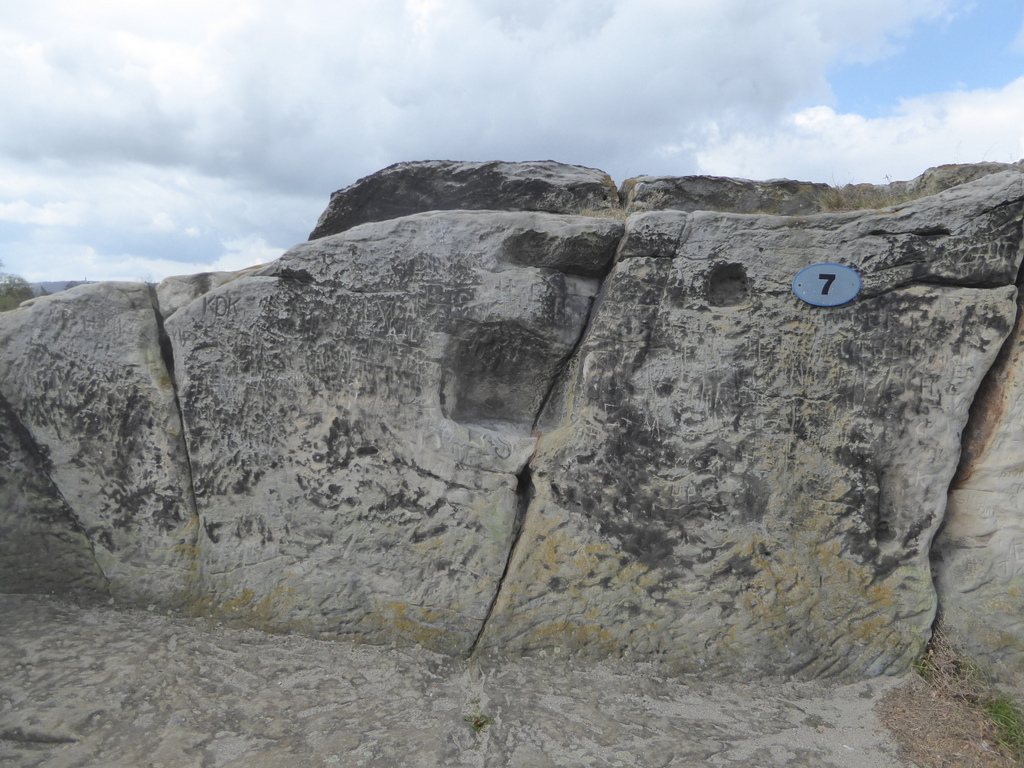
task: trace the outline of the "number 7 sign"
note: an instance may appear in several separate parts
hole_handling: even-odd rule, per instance
[[[810,266],[800,271],[793,280],[793,292],[802,300],[812,305],[825,307],[845,304],[857,296],[862,285],[860,276],[851,268],[836,264],[823,263]]]

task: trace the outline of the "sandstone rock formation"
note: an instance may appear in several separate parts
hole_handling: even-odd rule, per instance
[[[848,184],[842,187],[825,184],[785,180],[758,181],[712,176],[641,176],[628,179],[619,187],[619,198],[622,205],[630,210],[643,211],[657,210],[704,211],[790,215],[805,215],[824,211],[878,208],[937,194],[945,190],[997,173],[1022,169],[1022,161],[1016,164],[988,163],[937,166],[908,181],[897,181],[882,185],[868,184]]]
[[[30,556],[0,562],[5,589],[107,589],[124,601],[171,604],[273,630],[424,646],[447,653],[659,657],[680,671],[721,679],[774,675],[850,678],[902,671],[923,648],[938,604],[928,559],[974,395],[1014,323],[1024,197],[1021,169],[1012,166],[893,209],[796,216],[669,210],[635,214],[624,227],[613,219],[524,211],[523,195],[500,188],[488,204],[517,210],[384,210],[337,218],[349,193],[336,193],[313,238],[269,265],[242,273],[174,278],[156,288],[104,283],[37,300],[0,318],[0,450],[13,457],[0,488],[0,531],[11,533],[10,553],[50,547],[74,574],[48,580],[32,572]],[[483,198],[466,179],[495,170],[478,164],[410,164],[357,183],[369,191],[434,173],[438,197],[415,200],[413,208],[473,207]],[[864,290],[850,303],[825,309],[802,302],[790,289],[795,273],[820,261],[842,263],[860,272]],[[611,198],[601,173],[580,169],[595,185],[552,206]],[[536,166],[503,166],[501,178],[528,181]]]
[[[943,622],[948,632],[974,656],[991,667],[1001,668],[1024,681],[1024,499],[1021,495],[1024,481],[1024,311],[1018,296],[1018,314],[1015,329],[979,393],[966,435],[961,465],[951,488],[946,519],[934,545],[933,555],[936,586],[941,597]]]
[[[314,239],[341,232],[363,223],[386,220],[421,212],[452,209],[526,211],[572,214],[584,208],[618,203],[617,190],[610,177],[602,171],[548,161],[523,163],[427,161],[393,165],[332,194],[330,202],[310,236]]]
[[[687,672],[746,677],[771,672],[819,677],[842,671],[875,674],[907,666],[928,634],[936,606],[927,557],[958,457],[960,434],[975,390],[1012,325],[1021,215],[1021,176],[1002,174],[895,211],[791,218],[657,212],[633,217],[586,340],[542,429],[546,433],[532,466],[537,493],[483,644],[489,648],[615,654],[657,654],[674,660]],[[790,292],[790,280],[803,266],[826,258],[857,268],[865,283],[860,298],[848,306],[824,310],[802,303]]]
[[[690,212],[701,210],[740,213],[765,213],[785,215],[803,215],[820,212],[821,198],[832,188],[827,184],[780,180],[762,182],[710,176],[673,177],[669,176],[642,176],[626,180],[620,187],[619,195],[624,205],[640,210],[669,209]]]
[[[186,586],[190,571],[182,555],[195,541],[197,521],[192,496],[192,486],[174,387],[161,353],[160,327],[149,287],[138,283],[97,283],[28,302],[3,316],[0,325],[0,393],[7,403],[7,417],[23,453],[34,457],[41,474],[19,473],[20,482],[44,491],[21,499],[32,498],[32,527],[53,519],[53,536],[65,541],[55,562],[45,560],[36,566],[48,570],[66,559],[80,560],[84,550],[76,533],[83,532],[113,595],[130,602],[177,603]],[[17,552],[38,546],[25,530],[7,545]],[[17,528],[29,525],[13,507],[3,510]],[[80,576],[62,575],[59,579],[97,581],[85,570]]]
[[[517,477],[535,450],[534,423],[554,381],[584,329],[593,298],[621,235],[622,225],[607,220],[531,213],[462,212],[421,214],[367,225],[296,247],[271,266],[205,294],[168,320],[202,532],[194,563],[200,584],[194,600],[258,617],[266,626],[359,636],[373,642],[414,641],[438,650],[464,654],[473,646],[497,589],[524,508],[527,480]]]

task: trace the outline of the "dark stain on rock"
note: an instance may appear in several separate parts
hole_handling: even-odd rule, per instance
[[[217,522],[208,522],[204,524],[204,529],[210,541],[215,544],[219,543],[220,537],[218,531],[222,526],[224,524]]]
[[[439,537],[448,531],[449,527],[444,524],[440,524],[425,531],[419,530],[414,531],[412,535],[412,542],[415,544],[419,544],[428,539],[437,538]]]
[[[745,267],[738,263],[716,265],[711,271],[708,277],[707,290],[707,301],[712,306],[720,307],[739,306],[747,303],[750,292],[750,287]]]

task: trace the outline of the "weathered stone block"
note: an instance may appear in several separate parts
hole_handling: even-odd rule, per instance
[[[960,436],[974,392],[1012,326],[1022,204],[1021,175],[1003,173],[893,211],[794,218],[663,212],[633,216],[586,339],[540,425],[545,432],[532,465],[536,493],[481,647],[509,654],[660,655],[687,673],[736,678],[775,674],[815,677],[873,675],[904,670],[928,638],[936,605],[928,559],[930,541],[944,514],[946,490],[957,463]],[[804,266],[827,260],[855,267],[865,287],[854,303],[827,309],[804,304],[791,292],[790,281]]]
[[[427,161],[396,164],[364,178],[333,194],[327,207],[310,236],[311,240],[341,232],[363,223],[386,220],[433,210],[485,210],[530,211],[564,214],[573,214],[585,208],[618,203],[617,191],[610,177],[604,171],[549,161],[512,163],[506,162],[473,162]]]
[[[535,449],[534,423],[554,380],[577,344],[599,284],[621,235],[623,225],[607,220],[525,213],[453,212],[422,214],[361,227],[295,247],[274,264],[203,295],[168,320],[203,534],[195,555],[201,586],[195,607],[273,628],[351,636],[371,642],[415,642],[454,654],[472,647],[493,600],[522,514],[529,481],[519,476]]]
[[[1024,421],[1024,311],[1018,306],[1017,326],[979,392],[965,436],[963,457],[949,495],[947,515],[933,547],[933,568],[945,630],[974,657],[990,667],[1011,673],[1007,678],[1024,682],[1024,498]]]
[[[61,593],[76,592],[104,593],[108,586],[94,558],[91,545],[67,505],[49,479],[47,459],[15,416],[6,402],[0,397],[0,592],[14,593],[23,592]]]
[[[45,474],[24,482],[49,489],[47,506],[59,519],[48,535],[76,539],[69,556],[81,560],[85,551],[72,532],[83,531],[113,595],[128,602],[178,603],[190,577],[187,555],[196,532],[190,480],[173,384],[161,354],[160,332],[149,286],[136,283],[98,283],[28,302],[0,317],[0,393],[9,405],[9,417],[22,426],[24,439],[41,458],[36,464]],[[18,518],[29,513],[15,505],[4,508],[3,514]],[[9,519],[6,525],[23,526],[25,519]],[[79,578],[96,581],[87,567]]]
[[[621,185],[619,194],[625,205],[641,210],[654,210],[667,209],[691,212],[700,210],[739,213],[765,213],[785,215],[804,215],[820,211],[819,199],[831,188],[826,184],[786,180],[760,181],[700,175],[680,177],[672,176],[642,176],[628,179]]]

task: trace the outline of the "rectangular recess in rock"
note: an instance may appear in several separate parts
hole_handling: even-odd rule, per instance
[[[447,212],[422,214],[363,226],[297,246],[258,273],[221,285],[177,310],[168,320],[202,531],[196,556],[199,590],[192,608],[271,629],[290,629],[375,642],[417,643],[449,653],[467,653],[475,640],[496,592],[518,524],[520,474],[536,447],[532,427],[548,391],[583,332],[599,282],[589,275],[606,272],[623,230],[616,221],[533,213]]]
[[[660,212],[633,216],[590,328],[549,411],[532,468],[535,493],[515,555],[479,647],[489,653],[648,657],[666,660],[680,672],[727,679],[786,674],[806,678],[870,676],[904,671],[927,642],[937,604],[927,557],[957,462],[960,438],[975,391],[1013,324],[1022,208],[1021,174],[999,174],[898,209],[800,218],[707,213]],[[851,304],[833,308],[812,307],[792,295],[791,280],[800,269],[825,260],[851,266],[863,276],[864,290]]]

